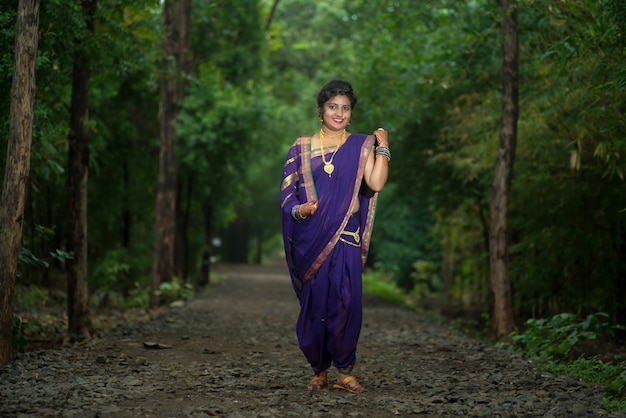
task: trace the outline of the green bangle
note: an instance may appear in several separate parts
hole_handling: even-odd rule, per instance
[[[378,146],[380,147],[377,147],[375,152],[376,156],[382,155],[386,157],[389,162],[391,158],[391,153],[389,149],[390,148]]]
[[[291,214],[294,220],[301,220],[306,219],[306,217],[301,215],[300,210],[300,206],[302,205],[296,205],[292,208],[291,213]]]

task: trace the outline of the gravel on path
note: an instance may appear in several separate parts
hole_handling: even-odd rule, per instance
[[[368,391],[360,395],[332,389],[310,392],[305,389],[312,373],[298,348],[295,332],[298,304],[284,269],[277,267],[243,266],[219,266],[222,280],[185,305],[144,323],[127,324],[81,346],[25,353],[0,370],[0,417],[355,417],[419,416],[424,417],[466,416],[475,417],[625,417],[623,413],[609,413],[601,408],[602,393],[599,388],[571,378],[554,376],[536,369],[520,355],[500,347],[483,344],[452,331],[431,318],[415,312],[368,299],[364,307],[364,320],[355,372]]]

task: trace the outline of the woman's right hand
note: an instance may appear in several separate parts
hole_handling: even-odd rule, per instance
[[[300,205],[299,211],[301,216],[303,217],[307,217],[313,215],[316,211],[318,207],[318,203],[319,203],[318,199],[314,199]]]

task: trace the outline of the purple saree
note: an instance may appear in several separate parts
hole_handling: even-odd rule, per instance
[[[301,349],[316,372],[327,369],[332,361],[338,367],[342,368],[354,365],[357,342],[361,326],[361,272],[367,256],[374,218],[377,195],[367,188],[363,179],[365,164],[373,147],[374,137],[361,134],[351,134],[343,145],[337,151],[333,160],[335,171],[330,176],[324,172],[322,160],[318,149],[312,156],[310,136],[299,137],[288,152],[284,168],[281,187],[281,208],[285,253],[292,283],[301,307],[297,325],[297,334]],[[316,198],[320,201],[315,215],[302,220],[295,221],[290,212],[294,206]],[[352,213],[357,204],[360,210]]]

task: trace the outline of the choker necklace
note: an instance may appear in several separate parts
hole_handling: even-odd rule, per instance
[[[324,149],[324,140],[325,136],[323,130],[324,129],[320,129],[320,133],[319,134],[320,138],[321,154],[324,165],[323,169],[330,177],[335,169],[334,164],[332,162],[337,151],[343,143],[346,137],[347,133],[345,129],[343,130],[340,141],[331,156],[329,161],[326,161]]]

